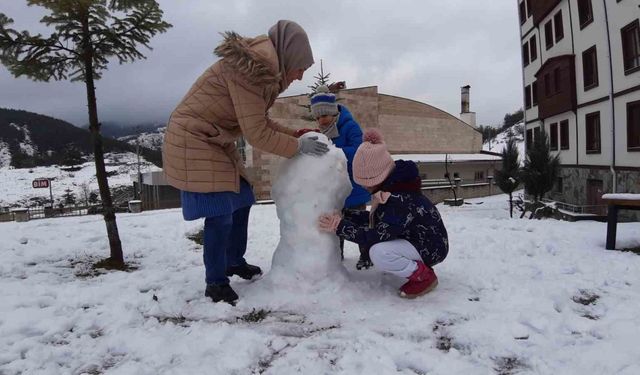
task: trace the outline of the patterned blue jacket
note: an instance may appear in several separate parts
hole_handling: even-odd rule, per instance
[[[338,236],[368,248],[378,243],[398,239],[404,239],[410,242],[417,250],[426,265],[432,266],[443,261],[448,253],[448,237],[446,229],[437,208],[420,192],[420,180],[417,167],[412,161],[397,160],[395,169],[383,184],[382,190],[391,193],[386,203],[379,205],[373,215],[371,228],[369,211],[347,210],[336,231]]]

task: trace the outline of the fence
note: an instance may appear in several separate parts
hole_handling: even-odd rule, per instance
[[[547,203],[554,204],[556,208],[571,214],[584,215],[597,215],[602,216],[606,214],[606,205],[575,205],[567,203],[555,201],[547,199],[542,199],[542,202]]]
[[[41,207],[28,208],[28,216],[29,220],[60,217],[66,217],[81,216],[95,214],[101,214],[103,211],[102,205],[92,205],[86,206],[78,206],[57,208]],[[13,212],[0,212],[0,222],[14,221],[17,215]],[[127,210],[122,207],[116,207],[116,212],[126,212]]]

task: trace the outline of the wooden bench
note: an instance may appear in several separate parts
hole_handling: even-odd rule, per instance
[[[603,202],[607,204],[608,208],[607,219],[607,227],[606,250],[615,250],[617,225],[618,219],[618,210],[640,210],[640,194],[604,194],[602,197]]]

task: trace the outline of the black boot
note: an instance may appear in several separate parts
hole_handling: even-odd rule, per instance
[[[361,253],[360,257],[356,265],[357,270],[368,269],[374,265],[368,255],[368,252],[367,254]]]
[[[229,278],[234,275],[237,275],[243,279],[250,280],[255,277],[262,274],[262,270],[257,266],[252,265],[245,263],[244,265],[236,266],[232,266],[227,269],[226,274]]]
[[[220,285],[208,284],[205,291],[205,296],[211,298],[213,302],[218,302],[222,301],[230,304],[234,306],[239,297],[233,289],[228,284],[224,285]]]

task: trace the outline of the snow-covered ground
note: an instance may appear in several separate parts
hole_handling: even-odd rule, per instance
[[[605,223],[589,222],[532,221],[509,218],[505,196],[469,200],[472,204],[456,208],[439,206],[449,232],[451,249],[448,259],[435,268],[441,283],[432,293],[415,300],[403,300],[395,294],[402,281],[380,274],[374,269],[356,272],[357,250],[348,243],[345,264],[351,283],[309,295],[297,292],[296,286],[266,290],[264,279],[253,282],[231,279],[241,298],[237,306],[210,303],[205,297],[201,247],[187,238],[202,222],[183,222],[179,209],[118,215],[119,228],[127,260],[139,268],[135,271],[86,276],[87,264],[109,253],[102,217],[94,216],[0,223],[0,374],[269,374],[612,374],[635,375],[640,373],[640,255],[605,250]],[[274,205],[253,207],[247,259],[269,271],[280,233]],[[618,248],[640,246],[640,227],[635,223],[618,224]]]
[[[52,192],[56,201],[62,199],[66,189],[71,189],[79,201],[84,201],[83,185],[87,187],[89,192],[98,190],[94,162],[88,162],[81,165],[81,169],[77,171],[64,171],[58,166],[28,168],[22,169],[0,168],[0,206],[8,206],[15,205],[28,206],[30,198],[39,197],[49,199],[49,189],[32,189],[32,181],[37,178],[53,178],[52,185]],[[131,185],[131,175],[137,173],[136,155],[132,153],[113,153],[105,155],[106,172],[117,172],[108,178],[110,187],[126,185]],[[141,171],[145,172],[160,169],[141,158]]]
[[[523,162],[525,158],[524,128],[524,122],[519,122],[506,130],[500,133],[495,137],[487,141],[483,145],[483,150],[497,153],[501,153],[506,146],[507,142],[510,137],[514,137],[516,141],[519,152],[520,157],[520,161]]]

